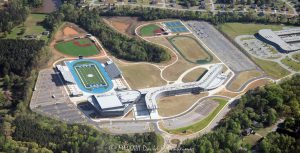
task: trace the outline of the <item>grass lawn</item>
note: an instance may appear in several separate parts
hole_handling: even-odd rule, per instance
[[[205,71],[207,71],[207,69],[203,68],[198,68],[188,73],[183,77],[182,81],[185,82],[191,82],[196,81],[202,76]]]
[[[164,144],[164,138],[159,134],[157,134],[157,145],[159,145],[155,147],[159,148],[162,148]]]
[[[298,62],[297,62],[293,60],[288,57],[287,57],[282,60],[281,61],[282,63],[288,66],[292,69],[296,71],[300,71],[300,61]]]
[[[150,25],[143,26],[140,30],[140,35],[143,36],[154,36],[155,35],[154,31],[158,29],[160,29],[160,27],[154,24],[148,24]]]
[[[41,22],[45,19],[46,15],[47,14],[30,14],[24,23],[17,26],[12,29],[11,33],[9,33],[6,37],[7,39],[11,39],[22,38],[26,35],[37,35],[41,37],[39,38],[46,41],[48,40],[48,36],[41,35],[42,32],[47,30],[41,25]]]
[[[177,80],[180,75],[190,68],[194,67],[195,65],[196,67],[196,64],[188,62],[181,57],[179,55],[178,61],[174,64],[166,68],[163,72],[163,76],[167,79],[173,81]]]
[[[300,63],[300,53],[296,53],[298,54],[295,54],[292,56],[294,59],[299,61]]]
[[[274,127],[272,126],[268,126],[270,127],[260,128],[260,129],[256,131],[256,133],[264,137],[268,135],[267,134],[271,132]]]
[[[289,73],[290,75],[290,72],[282,67],[277,63],[275,62],[269,61],[258,59],[253,57],[253,59],[255,62],[257,64],[269,75],[272,77],[276,78],[277,79],[281,78],[288,75]]]
[[[202,97],[204,97],[208,95],[208,93],[200,93],[202,94],[194,95],[190,94],[175,96],[164,97],[159,99],[157,103],[158,107],[158,111],[160,115],[161,116],[166,117],[176,115],[185,111],[189,108]]]
[[[261,139],[262,138],[258,135],[254,135],[252,134],[248,136],[246,136],[243,138],[243,142],[244,144],[248,144],[252,146],[254,146],[257,142],[257,141]]]
[[[225,23],[220,26],[220,30],[227,34],[231,39],[233,39],[237,36],[242,35],[252,35],[256,33],[261,29],[265,29],[280,30],[285,26],[281,25],[271,25],[261,24],[237,23]]]
[[[139,89],[143,88],[152,87],[164,85],[167,83],[160,77],[160,73],[159,69],[151,65],[147,64],[128,64],[118,63],[116,60],[116,62],[118,66],[121,70],[124,77],[132,89]]]
[[[71,41],[64,42],[60,42],[55,45],[55,48],[62,53],[65,54],[73,56],[80,56],[78,55],[85,56],[90,56],[98,54],[99,52],[96,46],[91,40],[87,38],[82,38],[84,39],[75,39]],[[80,44],[75,44],[76,42]]]
[[[188,61],[195,63],[199,63],[201,64],[211,62],[213,58],[213,56],[208,53],[201,45],[196,39],[191,36],[175,36],[167,39],[170,41],[170,42],[179,53]]]
[[[261,75],[262,75],[262,73],[256,70],[252,70],[250,71],[246,71],[239,73],[237,77],[236,77],[234,81],[233,80],[229,87],[230,90],[234,90],[235,91],[239,89],[245,82],[255,77],[257,77]]]
[[[227,100],[218,98],[214,98],[213,100],[219,103],[218,107],[205,118],[194,124],[186,127],[176,129],[168,130],[167,130],[169,133],[178,134],[194,133],[199,131],[203,129],[209,125],[209,124],[215,117],[226,104],[227,102]]]

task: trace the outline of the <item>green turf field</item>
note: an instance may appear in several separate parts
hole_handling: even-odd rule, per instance
[[[78,64],[75,66],[74,67],[79,78],[81,82],[84,86],[86,89],[93,88],[93,86],[98,86],[96,87],[103,86],[107,85],[107,83],[101,73],[99,69],[95,64],[87,63],[85,64]]]
[[[21,24],[13,28],[11,31],[5,38],[10,39],[22,38],[26,35],[36,35],[41,39],[46,41],[48,40],[48,36],[42,35],[40,34],[43,32],[47,30],[47,29],[44,28],[41,23],[46,17],[46,14],[30,14],[24,23],[25,24]]]
[[[150,24],[148,25],[147,25],[141,28],[140,31],[140,35],[143,36],[154,36],[155,35],[154,31],[157,29],[160,29],[160,27],[154,24]]]
[[[56,49],[62,53],[65,54],[73,56],[80,56],[78,55],[85,56],[90,56],[98,54],[99,52],[96,46],[90,39],[86,38],[81,38],[83,39],[75,39],[71,41],[57,43],[55,46]],[[76,45],[75,42],[76,42],[80,43]],[[85,45],[87,46],[84,46]]]

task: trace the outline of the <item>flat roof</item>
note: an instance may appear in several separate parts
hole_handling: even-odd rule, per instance
[[[58,65],[56,66],[58,70],[59,70],[62,75],[64,80],[71,83],[76,83],[76,82],[73,77],[67,66]]]
[[[101,108],[102,109],[106,109],[115,108],[124,107],[120,100],[116,94],[117,93],[110,93],[112,94],[107,94],[96,96],[94,94],[94,96],[96,99],[98,103]]]
[[[278,31],[274,31],[275,34],[278,35],[288,35],[300,33],[300,28],[291,28],[287,29]]]
[[[276,34],[280,31],[275,32],[277,33],[274,32],[270,29],[263,29],[258,31],[259,35],[271,42],[275,43],[276,44],[282,49],[286,51],[292,51],[299,50],[300,48],[294,45],[289,44],[283,40],[287,38],[282,38],[278,35]]]

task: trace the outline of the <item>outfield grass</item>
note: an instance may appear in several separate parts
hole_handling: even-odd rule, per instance
[[[143,26],[140,30],[140,35],[143,36],[154,36],[155,35],[154,31],[157,29],[160,29],[160,27],[154,24],[148,24],[150,25]]]
[[[281,78],[288,75],[289,73],[290,75],[290,72],[282,67],[277,63],[272,61],[268,61],[259,59],[253,57],[252,59],[256,62],[255,63],[259,65],[266,73],[272,77],[276,78],[277,79]]]
[[[282,63],[288,66],[292,69],[296,71],[300,71],[300,61],[298,62],[297,62],[293,60],[288,57],[287,57],[282,60],[281,61]]]
[[[41,25],[41,22],[45,19],[46,15],[47,14],[30,14],[24,23],[17,26],[12,29],[11,33],[9,33],[6,37],[7,39],[11,39],[22,38],[26,35],[37,35],[42,36],[39,38],[46,41],[48,40],[48,36],[41,35],[42,31],[43,32],[47,30]]]
[[[202,64],[211,62],[213,60],[213,56],[205,50],[197,40],[191,36],[173,36],[175,37],[168,38],[168,39],[175,49],[188,61],[193,63],[197,63]]]
[[[219,103],[218,107],[206,117],[198,122],[192,125],[185,127],[176,129],[168,130],[167,128],[167,132],[175,134],[179,134],[194,133],[199,131],[203,129],[209,125],[209,124],[215,117],[226,104],[227,102],[227,100],[218,98],[214,98],[213,100]]]
[[[190,82],[197,81],[203,74],[203,73],[207,71],[207,69],[203,68],[198,68],[188,73],[183,77],[182,81],[185,82]]]
[[[265,29],[280,30],[285,26],[283,25],[271,25],[261,24],[237,23],[225,23],[220,26],[220,30],[227,34],[230,38],[234,39],[236,36],[243,35],[252,35],[256,33],[261,29]]]
[[[65,54],[73,56],[90,56],[98,54],[99,52],[96,46],[91,40],[87,38],[82,38],[84,39],[75,39],[71,41],[57,43],[55,46],[56,49],[62,53]],[[74,44],[75,41],[79,42],[81,45],[86,44],[92,44],[89,46],[79,46]]]

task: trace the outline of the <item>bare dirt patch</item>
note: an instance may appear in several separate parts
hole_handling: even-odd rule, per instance
[[[106,17],[104,21],[118,31],[129,36],[134,36],[135,34],[135,29],[137,26],[142,24],[143,22],[140,21],[139,22],[137,17]]]
[[[75,28],[69,27],[68,26],[64,28],[63,31],[64,36],[70,36],[79,34],[79,32],[74,29]]]
[[[221,91],[215,94],[216,95],[224,96],[234,98],[232,97],[236,97],[236,96],[240,94],[238,93],[232,92],[227,90],[221,90]]]
[[[158,111],[161,116],[166,117],[175,115],[181,113],[185,111],[189,108],[201,98],[206,96],[209,94],[207,93],[202,93],[197,95],[189,94],[176,96],[164,97],[158,100]]]
[[[246,71],[239,73],[231,83],[228,88],[230,90],[236,91],[245,83],[251,79],[253,79],[253,78],[261,76],[263,74],[259,71],[255,70],[250,70],[252,71]]]
[[[272,81],[269,79],[260,79],[262,80],[258,80],[252,83],[248,86],[244,92],[248,92],[246,91],[251,90],[261,86],[263,86],[270,83]]]

